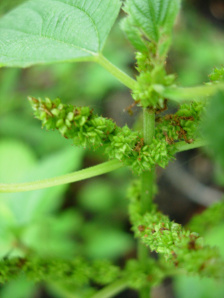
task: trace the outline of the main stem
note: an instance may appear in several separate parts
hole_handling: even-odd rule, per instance
[[[154,178],[155,172],[154,168],[153,168],[148,171],[143,173],[141,176],[141,187],[142,191],[141,196],[141,213],[143,214],[152,210],[153,190]],[[150,145],[153,139],[155,128],[155,112],[151,111],[144,107],[143,112],[143,132],[144,140],[145,144]],[[143,267],[147,266],[147,261],[149,256],[148,253],[148,248],[140,242],[142,241],[140,239],[138,242],[138,258],[141,263]],[[150,296],[150,285],[145,287],[140,290],[140,298],[149,298]]]

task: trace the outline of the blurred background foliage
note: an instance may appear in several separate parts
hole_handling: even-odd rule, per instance
[[[20,182],[36,180],[60,175],[105,161],[101,152],[91,152],[75,147],[56,133],[41,130],[39,121],[34,120],[29,104],[26,99],[28,95],[39,97],[60,98],[65,102],[77,105],[90,105],[97,113],[113,118],[120,125],[132,125],[134,120],[125,110],[132,102],[130,94],[122,85],[101,67],[92,63],[62,64],[23,69],[0,69],[0,182]],[[0,194],[0,258],[6,258],[31,254],[46,258],[55,257],[70,259],[76,256],[83,256],[89,259],[105,259],[112,260],[121,266],[127,258],[135,257],[135,242],[130,231],[130,226],[127,216],[126,190],[132,176],[127,169],[122,169],[111,174],[69,185],[31,192],[14,194]],[[179,84],[189,86],[206,82],[213,67],[223,65],[224,31],[224,1],[192,1],[185,1],[177,23],[173,39],[174,40],[167,64],[168,71],[175,73]],[[153,292],[154,297],[170,297],[221,298],[224,294],[224,284],[218,284],[211,280],[180,276],[172,281],[167,281]],[[180,223],[186,223],[194,213],[203,211],[205,206],[190,202],[185,193],[179,193],[168,181],[158,169],[158,181],[161,188],[156,200],[161,210]],[[124,37],[117,22],[112,31],[104,51],[106,57],[116,65],[133,76],[135,72],[135,63],[133,50]],[[190,171],[193,177],[214,188],[213,170],[214,165],[203,152],[195,151],[180,154],[178,158],[182,167]],[[22,276],[0,288],[0,296],[4,298],[57,297],[44,285],[36,286]],[[207,241],[224,249],[223,224],[207,235]],[[0,0],[0,16],[25,0]],[[126,291],[121,297],[137,297],[134,292]],[[224,185],[223,179],[218,175],[219,181]],[[220,125],[219,130],[224,130]]]

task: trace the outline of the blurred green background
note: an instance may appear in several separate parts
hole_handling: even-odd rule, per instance
[[[60,98],[65,102],[77,105],[90,105],[97,113],[113,118],[120,125],[133,124],[134,120],[125,110],[132,102],[129,91],[101,67],[92,63],[63,64],[33,67],[26,69],[0,69],[0,181],[6,183],[31,181],[60,175],[105,161],[102,152],[90,152],[74,146],[55,132],[48,132],[41,129],[39,121],[35,120],[27,100],[27,96]],[[131,173],[126,168],[113,173],[78,183],[37,191],[15,194],[0,194],[0,258],[26,255],[27,252],[42,257],[56,257],[70,259],[76,256],[83,256],[89,259],[111,259],[117,264],[122,264],[127,259],[135,256],[135,241],[132,236],[127,215],[127,207],[126,190],[131,178]],[[201,8],[198,1],[186,1],[178,19],[173,38],[174,42],[168,59],[167,70],[177,75],[177,80],[180,85],[190,86],[206,82],[213,67],[223,65],[224,54],[224,14],[218,17],[210,1],[204,1]],[[158,296],[158,289],[153,295],[159,297],[196,298],[222,298],[224,294],[224,285],[215,283],[211,280],[200,280],[196,278],[177,277],[173,282],[169,282],[169,289]],[[104,50],[105,56],[116,65],[131,75],[135,75],[134,51],[126,40],[120,29],[119,20],[113,28]],[[5,298],[56,297],[44,285],[36,286],[22,277],[0,288],[0,297]],[[223,252],[224,245],[222,236],[224,227],[221,226],[207,236],[208,242],[220,246]],[[0,16],[18,4],[25,1],[17,0],[12,1],[0,0]],[[171,211],[171,216],[178,220],[186,210],[178,210]],[[188,214],[189,218],[200,206],[190,205]],[[137,297],[135,292],[129,291],[118,297]],[[159,199],[162,210],[165,205],[163,195]],[[181,221],[188,221],[187,217]],[[160,287],[166,287],[166,283]]]

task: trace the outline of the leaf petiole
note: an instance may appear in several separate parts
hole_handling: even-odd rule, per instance
[[[193,101],[198,100],[198,98],[203,97],[211,96],[218,92],[220,90],[224,90],[224,83],[218,83],[216,84],[206,85],[191,87],[172,87],[164,88],[164,86],[160,85],[153,85],[154,90],[156,91],[164,97],[168,99],[170,99],[177,102],[180,102],[188,100]]]
[[[115,297],[113,296],[119,293],[128,287],[128,283],[126,279],[121,279],[105,287],[101,290],[96,293],[96,294],[91,297],[93,298],[106,298]]]
[[[130,89],[132,90],[136,84],[137,83],[136,80],[135,80],[128,75],[113,64],[108,60],[101,54],[95,57],[95,61],[97,62],[109,72],[121,82]]]
[[[205,146],[209,143],[202,139],[196,139],[193,143],[189,144],[184,141],[182,142],[180,142],[176,144],[177,152],[188,151],[186,150],[194,149]]]
[[[32,182],[21,183],[11,184],[0,184],[0,193],[26,192],[27,191],[36,190],[51,187],[60,185],[79,181],[105,174],[120,168],[124,166],[123,165],[122,163],[116,160],[112,160],[92,167],[64,175],[56,177],[46,179]]]

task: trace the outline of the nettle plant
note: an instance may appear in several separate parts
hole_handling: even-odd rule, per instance
[[[2,17],[0,21],[0,66],[5,67],[30,67],[34,65],[64,62],[90,61],[98,63],[129,89],[135,104],[142,108],[143,123],[137,131],[125,126],[120,128],[113,120],[97,115],[91,107],[81,107],[63,103],[63,99],[46,99],[28,97],[36,118],[42,122],[42,126],[48,130],[58,130],[63,137],[71,140],[75,145],[94,150],[102,149],[109,160],[101,164],[66,175],[34,182],[11,184],[0,184],[0,193],[21,192],[40,189],[78,181],[113,171],[122,167],[129,167],[133,175],[133,182],[128,191],[130,219],[133,233],[137,240],[137,258],[128,260],[122,269],[108,261],[96,260],[89,261],[78,257],[70,260],[40,258],[28,250],[19,255],[10,254],[1,260],[0,281],[3,285],[21,273],[34,282],[44,281],[48,284],[57,284],[57,295],[64,297],[113,297],[127,288],[138,290],[140,298],[149,297],[151,288],[161,283],[164,279],[181,273],[218,278],[223,277],[224,263],[217,249],[204,244],[203,238],[196,232],[204,233],[206,229],[222,219],[223,201],[204,211],[203,215],[196,216],[185,229],[161,213],[153,202],[156,189],[155,166],[164,168],[175,158],[175,153],[211,144],[211,153],[217,157],[219,162],[223,165],[223,153],[219,141],[223,141],[221,134],[213,129],[214,117],[222,123],[224,91],[224,68],[216,68],[210,76],[210,81],[202,86],[185,88],[176,85],[176,76],[166,73],[166,61],[171,42],[171,33],[180,8],[180,0],[129,0],[125,1],[115,0],[31,0],[19,6]],[[101,52],[110,31],[122,7],[127,16],[121,22],[122,29],[136,51],[136,69],[138,73],[136,79],[129,76],[106,59]],[[165,112],[170,101],[176,104],[176,111],[173,115]],[[157,252],[157,259],[151,256],[150,251]],[[206,119],[205,124],[201,126],[202,119]],[[208,114],[207,110],[214,112]]]

